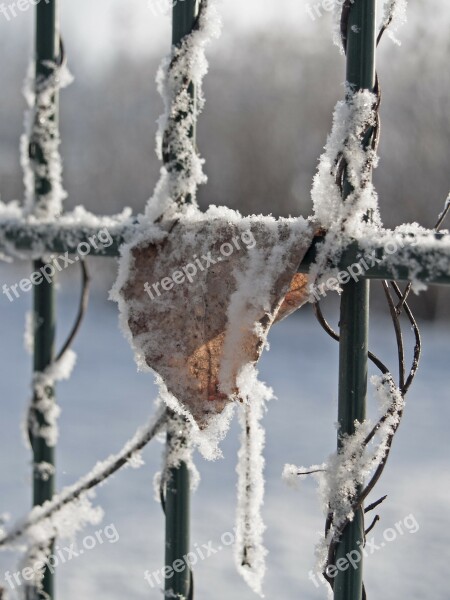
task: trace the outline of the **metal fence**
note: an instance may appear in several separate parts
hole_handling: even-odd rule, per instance
[[[365,419],[368,363],[368,336],[370,280],[386,280],[407,281],[414,278],[430,284],[450,284],[448,236],[436,233],[421,240],[410,249],[409,264],[395,256],[383,261],[383,247],[364,248],[365,254],[369,251],[381,260],[369,266],[361,276],[361,280],[345,284],[341,300],[340,332],[339,419],[341,433],[354,434],[356,421],[361,422]],[[378,85],[375,68],[377,38],[375,0],[355,0],[343,4],[342,31],[346,50],[347,80],[355,90],[375,90]],[[74,253],[79,244],[87,241],[96,232],[85,226],[67,231],[59,227],[57,220],[43,229],[38,221],[34,224],[9,219],[0,223],[0,231],[8,246],[0,250],[7,252],[12,248],[25,254],[39,248],[44,253],[63,252]],[[165,563],[169,566],[189,552],[189,471],[185,463],[172,470],[172,485],[167,490],[164,504],[166,519]],[[34,311],[41,325],[35,330],[34,349],[34,373],[42,373],[55,359],[55,288],[53,282],[43,281],[34,291]],[[59,0],[47,0],[36,4],[36,81],[49,75],[49,63],[60,63],[65,56],[59,33],[58,12]],[[196,0],[174,2],[172,44],[177,45],[194,29],[199,8]],[[334,600],[363,600],[362,561],[357,568],[339,572],[334,581]],[[344,529],[333,560],[344,556],[364,543],[365,536],[364,517],[361,502],[354,518]],[[34,472],[33,502],[36,507],[51,499],[55,492],[53,472],[44,477]],[[43,438],[30,431],[34,462],[55,465],[54,448]],[[169,586],[177,598],[194,598],[191,572],[174,573]],[[109,247],[91,248],[91,255],[117,257],[126,233],[119,226]],[[345,269],[356,261],[361,249],[356,241],[347,247],[338,266]],[[35,193],[37,201],[46,195],[51,182],[46,178],[45,174],[35,178]],[[322,239],[317,237],[300,267],[300,271],[307,272],[315,260],[316,250]],[[54,577],[47,569],[41,597],[54,598]],[[33,160],[46,162],[40,148],[29,146]],[[58,98],[56,93],[52,99],[55,111],[51,117],[57,125]],[[349,193],[349,184],[343,179],[343,202]],[[35,260],[34,270],[38,271],[46,265],[42,260]],[[372,129],[363,143],[369,144],[376,132]],[[36,409],[36,418],[43,420],[42,413]],[[81,311],[86,298],[82,297]],[[73,332],[80,324],[79,318]]]

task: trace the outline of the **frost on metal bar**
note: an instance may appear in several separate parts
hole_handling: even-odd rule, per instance
[[[425,284],[450,284],[450,235],[438,233],[417,227],[409,230],[403,226],[393,231],[386,230],[381,231],[378,236],[371,239],[350,240],[348,244],[343,250],[337,266],[340,277],[345,284],[345,279],[349,274],[352,279],[391,279],[399,281],[413,281],[417,292]],[[317,254],[322,243],[322,238],[316,238],[305,257],[299,270],[306,273],[315,263]],[[332,288],[335,282],[330,282]]]
[[[80,206],[69,213],[65,213],[56,220],[47,220],[37,219],[32,215],[25,217],[21,208],[16,201],[6,204],[0,203],[0,256],[27,260],[36,258],[56,252],[75,254],[78,250],[79,244],[90,243],[90,255],[107,256],[119,256],[119,248],[133,233],[133,220],[131,214],[131,209],[126,208],[120,214],[109,216],[96,216]],[[110,246],[92,245],[92,241],[101,229],[107,229],[113,241]]]
[[[339,270],[348,270],[352,265],[361,264],[363,271],[359,278],[380,279],[394,279],[400,281],[414,281],[432,284],[450,284],[450,234],[438,233],[423,228],[402,226],[393,231],[383,229],[375,238],[363,240],[350,240],[343,250],[338,265]],[[98,217],[80,208],[59,218],[57,222],[39,222],[30,218],[24,219],[17,205],[12,206],[2,204],[0,208],[0,254],[4,257],[28,259],[51,253],[60,252],[76,253],[79,244],[86,243],[103,228],[107,228],[113,240],[110,246],[91,247],[90,256],[119,257],[121,245],[133,238],[137,225],[129,210],[125,210],[119,215]],[[303,273],[307,273],[315,262],[323,238],[316,237],[298,270]]]

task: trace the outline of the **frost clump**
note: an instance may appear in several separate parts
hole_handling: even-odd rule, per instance
[[[60,407],[56,404],[52,396],[52,390],[56,382],[69,379],[76,362],[76,354],[71,350],[67,350],[61,358],[61,359],[53,363],[42,372],[38,372],[34,374],[33,383],[34,398],[29,410],[27,426],[28,431],[34,436],[38,436],[44,439],[49,447],[55,446],[58,438],[57,420],[61,411]],[[39,413],[41,418],[37,418]]]
[[[284,467],[283,478],[293,485],[296,479],[312,474],[318,483],[318,491],[324,513],[327,518],[331,517],[329,530],[326,536],[322,537],[316,549],[316,554],[318,561],[317,567],[320,573],[326,568],[329,545],[339,537],[345,524],[354,519],[356,507],[355,503],[367,479],[380,465],[388,453],[393,436],[398,427],[404,408],[404,399],[400,391],[393,382],[392,377],[388,374],[381,376],[375,376],[370,379],[374,387],[381,415],[375,426],[368,420],[361,423],[355,422],[355,434],[341,436],[338,451],[331,455],[326,463],[312,466],[307,469],[288,464]]]
[[[59,152],[60,140],[54,96],[63,88],[69,85],[73,80],[64,62],[60,65],[47,61],[45,65],[49,72],[47,76],[40,75],[35,79],[34,72],[34,65],[31,65],[24,86],[24,94],[29,108],[25,118],[25,132],[21,139],[21,163],[24,174],[25,196],[25,213],[32,214],[45,220],[51,220],[60,215],[63,207],[63,202],[67,195],[62,186],[62,160]],[[35,192],[36,184],[38,184],[37,202]]]
[[[318,282],[337,265],[344,249],[352,239],[360,239],[366,236],[372,237],[378,233],[381,227],[377,195],[371,180],[371,171],[377,164],[377,156],[375,150],[362,144],[362,140],[367,131],[376,125],[376,111],[377,99],[375,95],[367,90],[354,92],[348,87],[346,100],[337,103],[334,113],[332,130],[327,140],[324,152],[320,158],[317,173],[313,182],[312,195],[314,214],[317,225],[326,231],[326,236],[318,251],[317,259],[310,272],[311,280]],[[342,187],[345,175],[348,185],[348,191],[344,202]]]

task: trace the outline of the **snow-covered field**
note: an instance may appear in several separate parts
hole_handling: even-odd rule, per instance
[[[337,345],[322,332],[308,307],[279,325],[271,332],[271,350],[261,359],[261,378],[273,387],[278,399],[270,404],[265,423],[267,428],[266,467],[267,490],[263,512],[267,528],[265,539],[269,551],[265,595],[268,599],[299,597],[306,599],[326,598],[326,589],[314,587],[307,574],[314,566],[314,547],[324,523],[312,481],[303,482],[297,490],[290,489],[280,478],[285,462],[306,465],[321,462],[334,449],[337,402]],[[388,492],[389,498],[379,511],[382,519],[373,535],[380,549],[367,559],[365,579],[369,598],[447,599],[448,535],[450,493],[448,443],[448,357],[449,329],[447,323],[423,327],[424,355],[420,373],[408,400],[407,411],[386,471],[373,500]],[[118,329],[116,307],[96,293],[75,348],[79,359],[71,381],[58,384],[58,396],[63,410],[60,422],[61,437],[58,449],[58,488],[73,482],[97,461],[118,450],[152,411],[156,390],[149,375],[137,374],[131,352]],[[155,441],[144,452],[145,466],[138,470],[125,470],[99,490],[96,502],[106,510],[102,526],[114,524],[120,539],[115,543],[102,543],[62,566],[57,573],[58,596],[70,600],[77,598],[162,597],[144,581],[144,570],[157,571],[162,563],[164,523],[161,507],[153,499],[152,475],[159,469],[162,446]],[[23,347],[24,313],[29,310],[30,296],[10,304],[4,295],[0,301],[0,377],[2,394],[1,431],[1,471],[2,491],[0,513],[9,512],[13,520],[26,513],[30,500],[30,454],[23,442],[20,427],[29,395],[30,360]],[[234,425],[223,445],[224,459],[214,463],[195,458],[203,479],[193,499],[192,544],[219,546],[221,534],[233,531],[234,521],[238,429]],[[235,572],[232,547],[227,547],[199,563],[195,567],[196,598],[232,599],[248,600],[254,596]],[[385,321],[374,319],[371,345],[393,365],[393,336]],[[59,296],[61,337],[67,332],[76,307],[77,291],[69,281]],[[383,531],[412,514],[420,528],[413,534],[407,531],[382,547]],[[16,571],[17,557],[3,552],[0,556],[0,585],[6,570]],[[16,280],[11,269],[1,268],[1,283]]]

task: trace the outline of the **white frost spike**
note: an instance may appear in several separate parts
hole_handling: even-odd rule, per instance
[[[67,350],[63,357],[58,361],[52,364],[41,373],[35,373],[33,381],[33,390],[37,400],[34,401],[28,416],[28,429],[32,431],[33,435],[37,435],[45,439],[48,446],[54,446],[58,438],[57,420],[60,414],[60,408],[49,394],[49,389],[51,389],[56,382],[69,379],[76,362],[76,354],[71,350]],[[45,425],[39,425],[35,412],[36,410],[44,416]]]
[[[337,2],[333,2],[332,15],[332,36],[333,42],[339,49],[342,55],[344,54],[344,50],[342,42],[341,25],[341,20],[343,8],[343,2],[335,1]]]
[[[38,218],[44,220],[51,220],[60,215],[63,207],[63,201],[67,196],[62,186],[62,163],[59,151],[60,139],[56,116],[54,97],[61,89],[69,85],[74,80],[65,65],[60,66],[51,62],[46,62],[51,74],[46,78],[40,77],[35,81],[33,64],[29,68],[23,92],[28,104],[28,110],[25,116],[25,132],[21,138],[21,163],[24,175],[25,195],[24,214],[33,214]],[[35,199],[35,182],[36,178],[48,180],[51,187],[47,193],[38,196],[37,203]],[[34,154],[32,159],[29,154]]]
[[[402,42],[395,36],[400,27],[406,23],[407,19],[407,0],[385,0],[383,10],[383,15],[381,27],[385,27],[387,34],[394,43],[400,46]]]
[[[241,447],[238,454],[238,494],[236,540],[235,557],[237,568],[251,589],[262,596],[262,583],[266,569],[265,558],[267,551],[263,545],[263,535],[265,528],[261,513],[264,495],[264,478],[263,473],[265,460],[262,454],[265,441],[265,433],[261,424],[261,420],[265,411],[265,402],[273,398],[273,391],[257,379],[258,374],[254,366],[247,366],[242,371],[239,378],[239,387],[246,402],[243,408],[239,412],[239,418],[242,429],[241,442]]]
[[[295,488],[297,487],[299,479],[299,469],[296,465],[290,464],[285,464],[283,470],[282,474],[282,478],[290,487]]]

